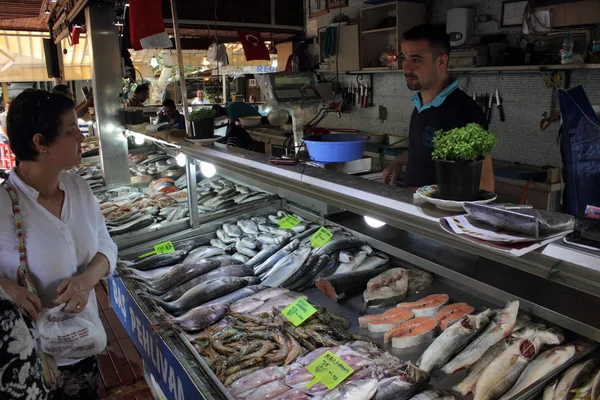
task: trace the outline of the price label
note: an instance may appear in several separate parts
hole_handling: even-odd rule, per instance
[[[317,310],[309,303],[303,298],[299,298],[284,309],[282,312],[287,319],[295,326],[299,326],[301,324],[313,315]]]
[[[309,388],[319,382],[323,383],[329,390],[332,390],[350,376],[354,371],[353,369],[336,355],[330,351],[327,351],[319,357],[313,362],[307,366],[308,371],[312,373],[315,377],[307,386]]]
[[[283,229],[291,229],[300,223],[301,221],[297,218],[291,215],[288,215],[278,221],[278,226]]]
[[[165,242],[154,245],[155,253],[158,254],[163,254],[175,252],[175,249],[171,241],[166,241],[168,242]]]
[[[315,247],[320,248],[330,241],[333,235],[331,232],[324,227],[321,227],[318,231],[313,234],[310,239],[311,244]]]

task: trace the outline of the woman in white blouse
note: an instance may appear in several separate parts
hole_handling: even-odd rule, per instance
[[[116,264],[117,248],[107,232],[103,216],[88,184],[80,177],[62,171],[81,163],[83,135],[79,129],[73,101],[63,96],[43,91],[25,91],[12,102],[7,124],[11,149],[21,164],[10,172],[8,180],[15,189],[21,212],[29,276],[37,292],[37,296],[16,283],[16,274],[19,263],[18,247],[10,196],[5,189],[0,188],[0,285],[25,314],[36,320],[41,309],[64,304],[64,312],[82,312],[87,306],[98,312],[94,288],[99,281],[113,272]],[[95,356],[81,360],[56,359],[64,383],[59,398],[98,398],[98,368]]]

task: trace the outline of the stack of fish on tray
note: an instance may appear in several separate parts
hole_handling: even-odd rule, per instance
[[[543,400],[565,399],[584,400],[600,400],[600,358],[594,358],[584,361],[575,364],[565,371],[559,378],[548,385],[543,392]]]
[[[255,191],[243,185],[237,184],[227,179],[217,176],[213,177],[204,179],[197,184],[198,207],[199,213],[208,213],[232,207],[238,205],[248,203],[271,196],[268,193]]]
[[[156,152],[148,155],[132,154],[129,155],[130,172],[132,176],[154,175],[171,170],[178,170],[182,168],[177,163],[176,159],[162,152]]]
[[[100,166],[96,163],[85,162],[76,167],[71,168],[66,171],[81,176],[87,182],[92,189],[98,188],[104,186],[104,178]]]

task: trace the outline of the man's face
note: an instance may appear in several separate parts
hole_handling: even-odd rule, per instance
[[[172,107],[168,106],[164,106],[164,110],[165,114],[168,118],[172,118],[175,116],[175,112],[176,110]]]
[[[199,90],[196,93],[196,97],[201,100],[205,99],[204,98],[204,94],[203,91]]]
[[[447,65],[447,56],[445,55],[434,58],[429,44],[426,40],[408,41],[404,40],[401,44],[401,49],[402,67],[407,83],[407,87],[411,90],[426,90],[434,87],[442,77]]]

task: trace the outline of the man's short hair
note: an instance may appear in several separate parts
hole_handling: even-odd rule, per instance
[[[52,90],[53,93],[58,94],[68,95],[70,94],[70,90],[67,85],[63,84],[59,84],[55,86],[54,86]]]
[[[134,94],[138,94],[149,91],[149,85],[147,84],[141,84],[137,86],[134,92]]]
[[[450,55],[450,39],[444,26],[440,25],[422,24],[413,27],[403,34],[403,40],[412,41],[423,40],[427,41],[431,49],[434,59],[442,55]]]
[[[168,98],[164,100],[162,104],[165,107],[172,107],[170,108],[176,109],[176,107],[175,103],[172,99],[168,99]]]

